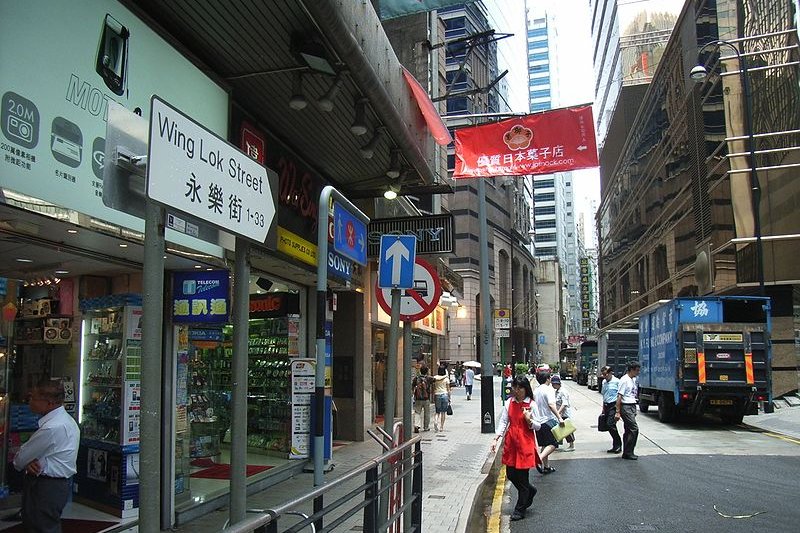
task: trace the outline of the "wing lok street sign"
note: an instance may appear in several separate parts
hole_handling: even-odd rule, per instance
[[[378,273],[378,285],[382,288],[410,289],[414,287],[414,276],[416,253],[416,236],[385,235],[381,237]]]
[[[260,243],[265,241],[275,214],[275,208],[267,174],[267,169],[232,145],[154,95],[151,100],[151,107],[147,172],[147,196],[152,200],[210,223],[228,232],[248,238]]]
[[[413,288],[402,290],[400,308],[400,321],[417,321],[429,315],[439,303],[442,292],[442,287],[435,268],[426,261],[418,257],[415,261],[413,279]],[[391,314],[391,288],[381,288],[378,281],[376,285],[376,298],[380,306],[386,313]]]

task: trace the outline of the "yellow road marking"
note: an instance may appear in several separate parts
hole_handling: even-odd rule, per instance
[[[776,438],[798,445],[800,445],[800,439],[766,431],[761,434]]]
[[[487,525],[487,533],[499,533],[500,529],[500,522],[502,506],[502,502],[506,481],[506,473],[505,468],[501,467],[496,484],[494,495],[492,501],[491,513]]]

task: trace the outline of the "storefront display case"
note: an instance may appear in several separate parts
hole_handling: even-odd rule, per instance
[[[136,295],[124,295],[80,302],[83,315],[81,353],[81,375],[80,408],[81,444],[79,448],[76,479],[77,500],[122,517],[135,516],[138,505],[138,458],[141,360],[142,356],[141,335],[142,310],[140,297]]]

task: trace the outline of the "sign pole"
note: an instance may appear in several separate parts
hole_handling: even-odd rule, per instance
[[[229,513],[231,525],[245,519],[246,511],[246,474],[247,452],[247,416],[248,360],[249,281],[250,273],[249,254],[250,244],[242,238],[237,237],[235,245],[235,258],[233,310],[232,398],[231,435],[231,449],[230,506]]]
[[[362,234],[363,246],[363,255],[354,253],[348,256],[361,264],[366,264],[366,227],[370,219],[332,186],[325,186],[320,193],[318,213],[317,256],[316,341],[315,388],[313,404],[314,422],[313,445],[314,487],[324,484],[324,428],[325,406],[325,374],[326,354],[325,325],[327,302],[327,292],[328,274],[327,270],[328,244],[328,222],[331,200],[334,199],[348,209],[347,225],[358,234]],[[314,498],[313,508],[315,513],[323,508],[323,495]],[[334,222],[334,249],[342,240],[339,233],[341,228]],[[324,526],[321,518],[314,523],[318,530]],[[356,235],[352,242],[354,247],[359,240]],[[334,213],[334,217],[341,217],[341,213]],[[342,222],[343,227],[347,222]]]
[[[413,401],[413,392],[411,384],[412,378],[411,366],[412,356],[412,322],[408,321],[403,321],[403,389],[404,393],[403,398],[403,427],[404,441],[409,440],[413,435],[412,405]],[[411,502],[412,486],[411,479],[404,479],[403,484],[404,502]],[[403,531],[411,531],[411,524],[412,514],[409,509],[403,513]],[[411,448],[406,448],[403,459],[405,463],[404,470],[411,467]]]
[[[384,421],[384,430],[388,436],[394,434],[394,418],[396,409],[397,387],[397,368],[401,293],[400,289],[395,288],[391,290],[392,299],[391,310],[391,317],[388,346],[386,357],[386,371]],[[387,459],[383,464],[383,476],[381,481],[380,520],[385,520],[388,516],[389,490],[389,474],[391,467]]]
[[[478,181],[479,213],[480,273],[480,310],[482,317],[481,345],[482,343],[481,356],[482,371],[481,380],[481,433],[495,433],[495,420],[493,390],[492,345],[492,321],[490,301],[488,236],[487,221],[486,190],[485,180],[481,177]]]
[[[145,228],[143,274],[142,348],[144,356],[141,360],[141,378],[139,459],[140,469],[139,500],[139,530],[145,533],[160,532],[160,513],[154,511],[161,506],[160,474],[161,470],[161,439],[166,433],[162,432],[161,379],[164,271],[164,256],[165,244],[164,209],[149,200],[145,203]]]

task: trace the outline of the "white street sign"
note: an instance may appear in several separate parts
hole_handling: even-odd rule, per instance
[[[498,338],[510,338],[510,330],[508,329],[496,329],[495,332],[495,337]]]
[[[504,318],[495,318],[494,321],[494,325],[495,329],[509,329],[511,326],[511,321],[510,317],[506,317]]]
[[[153,95],[151,105],[147,174],[147,194],[150,199],[208,222],[226,231],[263,243],[275,215],[275,209],[267,175],[267,169],[232,145]]]

